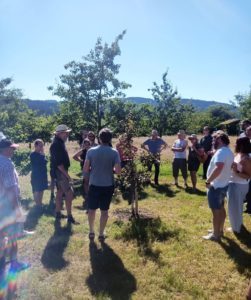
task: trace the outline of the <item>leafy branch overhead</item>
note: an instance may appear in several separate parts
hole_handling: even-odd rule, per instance
[[[63,99],[63,106],[71,104],[71,109],[80,111],[80,115],[85,115],[85,119],[92,123],[87,125],[95,130],[99,130],[103,126],[104,112],[104,106],[108,99],[112,97],[124,97],[123,90],[128,89],[131,85],[117,78],[120,68],[120,64],[115,63],[116,57],[121,55],[119,43],[123,38],[127,31],[124,31],[116,37],[114,42],[109,45],[107,43],[103,43],[101,38],[98,38],[94,48],[87,55],[82,57],[82,62],[72,61],[65,65],[65,69],[69,72],[60,76],[60,82],[55,88],[51,87],[49,89],[53,91],[53,93]],[[73,120],[73,124],[67,124],[73,128],[77,128],[79,123],[83,123],[78,118]],[[73,111],[68,112],[72,113]]]

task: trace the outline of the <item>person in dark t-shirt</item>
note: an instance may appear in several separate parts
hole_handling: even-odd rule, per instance
[[[71,130],[65,125],[58,125],[55,132],[55,137],[50,147],[51,163],[51,172],[54,178],[56,178],[57,187],[56,206],[56,219],[59,220],[64,217],[61,213],[61,205],[63,193],[65,195],[68,223],[77,224],[77,223],[73,217],[71,212],[72,206],[72,201],[74,197],[73,192],[71,181],[72,181],[70,176],[68,172],[70,165],[70,160],[65,145],[66,140],[68,139],[69,133]]]

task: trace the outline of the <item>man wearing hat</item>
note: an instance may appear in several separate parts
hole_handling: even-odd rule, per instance
[[[178,180],[179,170],[181,170],[182,176],[184,180],[184,185],[186,189],[187,187],[187,166],[186,153],[186,149],[188,144],[186,138],[185,140],[186,135],[184,130],[179,130],[177,134],[178,138],[174,143],[171,149],[172,150],[174,154],[174,158],[172,166],[173,166],[173,176],[175,181],[174,183],[177,187],[178,185]]]
[[[72,201],[74,197],[73,191],[71,183],[71,179],[68,173],[68,170],[70,166],[70,161],[68,153],[64,143],[68,140],[70,130],[66,125],[62,124],[57,126],[55,133],[54,131],[55,136],[52,143],[50,147],[51,163],[51,172],[54,178],[56,178],[57,187],[56,204],[56,219],[59,220],[65,217],[61,212],[62,202],[62,198],[63,194],[65,195],[67,215],[68,223],[76,224],[76,222],[72,215]]]
[[[23,270],[29,267],[29,265],[25,263],[17,261],[17,257],[18,250],[17,243],[17,239],[24,236],[24,233],[21,219],[23,216],[20,201],[19,203],[20,194],[18,176],[15,168],[11,158],[14,154],[14,150],[19,146],[13,143],[5,137],[2,136],[2,139],[0,141],[0,273],[2,268],[4,268],[5,262],[5,251],[8,247],[9,251],[11,265],[10,268],[14,270],[19,271]]]

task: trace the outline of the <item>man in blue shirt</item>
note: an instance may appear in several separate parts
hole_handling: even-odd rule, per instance
[[[151,163],[149,163],[148,168],[149,172],[150,170],[151,172],[152,166],[154,163],[155,168],[155,174],[154,181],[157,186],[159,183],[158,179],[159,175],[160,165],[160,154],[162,150],[166,149],[167,145],[165,141],[158,136],[158,134],[157,130],[152,130],[151,138],[146,140],[141,146],[143,149],[147,151],[155,157],[155,159],[153,163]]]

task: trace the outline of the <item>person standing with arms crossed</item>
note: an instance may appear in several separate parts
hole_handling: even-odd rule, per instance
[[[178,188],[178,180],[179,170],[181,170],[182,176],[184,180],[184,187],[186,188],[188,187],[187,182],[187,168],[186,151],[188,144],[187,140],[185,139],[186,135],[184,130],[179,130],[177,134],[178,139],[176,139],[171,149],[173,151],[174,155],[174,159],[172,164],[173,170],[173,176],[175,181],[174,183]]]

